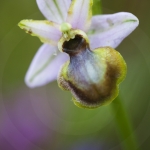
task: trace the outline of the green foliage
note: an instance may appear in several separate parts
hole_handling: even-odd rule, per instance
[[[102,14],[102,7],[101,0],[94,0],[93,3],[92,13],[93,15]]]

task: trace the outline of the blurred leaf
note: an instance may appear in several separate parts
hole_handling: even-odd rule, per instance
[[[103,14],[102,13],[102,7],[101,0],[94,0],[93,3],[93,7],[92,11],[93,15]]]

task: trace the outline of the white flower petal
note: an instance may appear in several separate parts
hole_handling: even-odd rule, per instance
[[[38,87],[38,86],[42,86],[56,79],[59,71],[60,66],[64,64],[64,62],[68,60],[69,58],[69,56],[65,53],[59,53],[58,55],[54,55],[54,54],[57,50],[57,48],[58,47],[47,44],[43,44],[39,49],[37,53],[32,61],[32,62],[27,72],[25,79],[26,84],[31,88]]]
[[[93,16],[92,18],[92,22],[91,27],[88,33],[88,36],[90,41],[90,45],[91,49],[94,49],[99,47],[108,46],[115,48],[120,44],[125,37],[126,37],[138,26],[139,22],[137,17],[130,13],[125,12],[121,12],[119,13],[118,13],[110,15],[103,15]]]
[[[65,22],[67,16],[67,12],[69,8],[71,1],[72,0],[36,0],[39,8],[40,10],[47,19],[54,22],[60,23]]]
[[[53,22],[47,21],[48,20],[41,21],[27,20],[23,20],[18,24],[19,26],[19,27],[26,31],[28,33],[32,35],[33,36],[38,36],[42,42],[47,43],[55,44],[60,38],[62,33],[61,33],[59,29],[59,25]]]
[[[93,0],[73,0],[71,4],[69,9],[67,18],[67,22],[71,24],[74,29],[80,29],[84,31],[87,31],[88,30],[91,23],[92,12],[92,8]]]

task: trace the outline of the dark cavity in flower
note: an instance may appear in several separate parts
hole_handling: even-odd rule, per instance
[[[76,35],[74,39],[69,39],[71,40],[67,41],[64,42],[62,47],[64,52],[68,53],[70,55],[74,55],[79,53],[84,50],[85,50],[85,49],[87,45],[86,40],[80,35]]]

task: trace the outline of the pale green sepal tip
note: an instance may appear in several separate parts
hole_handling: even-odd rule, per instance
[[[31,20],[23,20],[19,22],[18,25],[21,29],[25,30],[25,32],[33,35],[31,30],[25,29],[27,28],[25,24],[30,21],[33,21]]]

